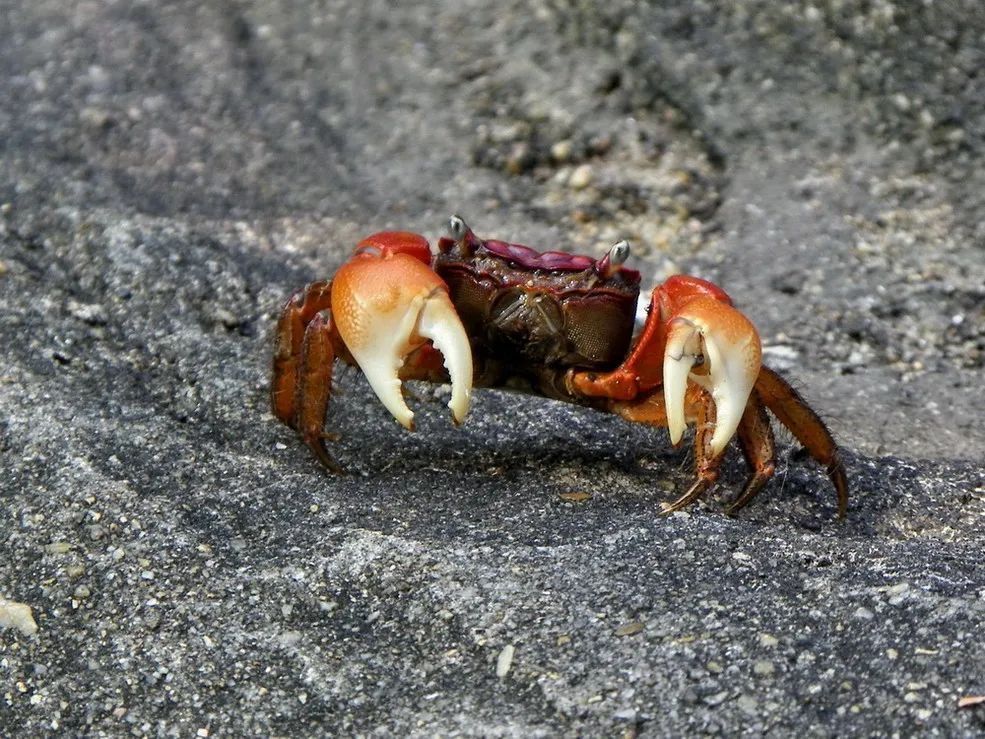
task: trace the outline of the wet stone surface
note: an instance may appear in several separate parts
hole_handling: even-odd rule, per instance
[[[982,376],[985,353],[981,39],[985,26],[978,3],[870,4],[861,12],[835,2],[643,5],[633,2],[468,3],[66,3],[42,0],[5,8],[0,56],[0,511],[0,727],[5,735],[446,735],[887,734],[969,735],[985,730],[983,705],[958,706],[961,698],[985,694],[981,625],[985,616],[985,485]],[[416,230],[436,239],[448,214],[460,213],[482,234],[596,255],[626,237],[648,282],[681,270],[718,280],[761,328],[768,362],[792,378],[841,439],[852,495],[847,519],[837,522],[830,483],[783,437],[776,480],[736,519],[721,512],[744,478],[740,456],[731,455],[716,493],[688,512],[660,518],[657,511],[690,483],[690,453],[670,447],[665,433],[536,398],[481,391],[463,428],[450,425],[443,388],[413,386],[418,432],[402,433],[355,372],[342,373],[330,420],[346,476],[326,476],[292,434],[269,417],[267,391],[272,325],[285,298],[305,282],[331,274],[360,236],[389,227]]]

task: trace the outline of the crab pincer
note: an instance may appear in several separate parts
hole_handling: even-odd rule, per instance
[[[720,455],[736,432],[761,368],[761,344],[757,331],[747,318],[728,304],[711,297],[697,296],[684,303],[669,320],[663,366],[664,391],[671,443],[679,443],[686,428],[685,398],[688,381],[693,381],[711,394],[715,408],[715,429],[709,445],[713,454]]]
[[[414,427],[414,414],[406,405],[402,390],[402,379],[450,380],[452,390],[449,404],[455,424],[462,423],[468,411],[473,380],[472,353],[465,330],[450,300],[446,284],[429,267],[431,254],[426,239],[407,232],[380,232],[361,241],[350,259],[338,269],[331,283],[319,283],[320,289],[308,288],[287,304],[279,329],[279,351],[274,364],[273,405],[275,414],[298,431],[323,463],[335,472],[338,466],[324,448],[324,417],[329,403],[334,359],[358,366],[384,407],[408,430]],[[299,343],[294,335],[303,330],[304,338]]]
[[[455,423],[463,422],[469,406],[472,383],[472,356],[468,338],[448,295],[447,285],[429,268],[430,252],[426,241],[414,235],[390,232],[378,234],[363,241],[352,258],[336,274],[333,290],[332,309],[339,334],[379,399],[401,425],[413,429],[413,415],[403,397],[399,374],[406,358],[428,342],[442,355],[453,388],[449,404]]]

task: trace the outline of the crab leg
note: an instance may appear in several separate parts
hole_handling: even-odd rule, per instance
[[[716,431],[716,408],[708,394],[703,392],[696,402],[691,401],[697,411],[695,439],[694,443],[696,480],[687,492],[672,503],[662,503],[662,513],[668,514],[681,510],[695,502],[717,481],[722,455],[713,451],[713,435]]]
[[[710,395],[699,386],[693,384],[688,387],[684,404],[685,418],[696,425],[694,447],[696,480],[687,492],[672,503],[663,505],[663,513],[668,514],[686,507],[695,501],[715,483],[723,455],[712,454],[710,443],[715,429],[715,407]],[[630,401],[616,400],[611,402],[607,409],[630,421],[658,426],[666,426],[668,421],[666,400],[663,390],[658,388],[637,399]]]
[[[297,408],[297,383],[303,343],[307,326],[316,314],[330,306],[331,282],[314,282],[292,295],[284,307],[276,329],[276,349],[273,365],[273,379],[271,389],[271,403],[274,416],[292,428],[298,428],[295,417]]]
[[[823,465],[836,490],[838,502],[839,517],[844,517],[848,504],[848,483],[838,452],[838,447],[826,425],[791,385],[770,368],[763,367],[756,382],[755,391],[762,402],[805,448],[811,457]]]
[[[324,431],[325,417],[330,398],[334,363],[336,356],[333,346],[333,332],[330,311],[324,310],[315,315],[308,324],[305,331],[297,377],[294,426],[306,444],[325,467],[334,472],[341,473],[342,469],[329,452],[324,443],[326,439],[336,439],[335,435]]]
[[[333,282],[332,314],[336,329],[379,399],[401,425],[413,430],[413,415],[403,397],[399,373],[406,357],[429,341],[442,354],[452,387],[450,406],[454,422],[460,423],[467,413],[472,385],[472,352],[465,330],[451,302],[444,282],[420,259],[405,253],[393,253],[370,246],[340,268]]]
[[[755,392],[749,398],[738,428],[738,437],[742,452],[750,471],[750,474],[740,494],[726,509],[727,514],[734,515],[754,498],[775,472],[775,448],[774,437],[765,407]]]

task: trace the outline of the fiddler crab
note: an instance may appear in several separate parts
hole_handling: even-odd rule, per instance
[[[278,321],[271,396],[274,416],[295,430],[328,470],[342,471],[324,443],[337,437],[324,430],[335,360],[359,367],[384,407],[407,429],[414,429],[414,417],[403,398],[402,381],[419,380],[451,384],[449,407],[456,425],[465,419],[473,386],[516,389],[620,415],[625,420],[668,428],[672,444],[679,445],[688,425],[693,424],[696,479],[686,493],[662,508],[667,514],[692,504],[715,484],[729,442],[735,437],[750,471],[744,487],[726,511],[731,514],[746,505],[775,473],[775,444],[767,409],[825,469],[836,490],[839,516],[847,512],[848,486],[836,444],[827,426],[787,381],[761,363],[761,342],[756,329],[719,286],[693,276],[675,275],[653,289],[645,317],[636,321],[641,273],[623,266],[631,251],[625,241],[615,244],[601,260],[557,251],[540,253],[524,245],[481,239],[456,215],[433,255],[425,237],[409,232],[379,232],[364,239],[331,280],[311,283],[290,297]]]

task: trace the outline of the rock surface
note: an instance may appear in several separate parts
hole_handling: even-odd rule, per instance
[[[562,735],[974,733],[985,729],[982,706],[958,707],[960,697],[985,693],[981,627],[985,614],[985,429],[985,302],[983,16],[978,2],[866,4],[864,12],[841,3],[690,3],[646,8],[635,2],[435,3],[142,2],[14,0],[0,23],[0,332],[5,350],[0,376],[0,597],[31,607],[38,633],[0,629],[0,728],[4,734],[221,735],[385,734]],[[300,284],[331,273],[361,234],[391,226],[437,235],[450,212],[462,212],[481,233],[592,253],[629,237],[647,275],[683,269],[719,280],[762,329],[769,362],[795,377],[843,442],[853,498],[846,521],[833,520],[834,497],[824,477],[784,445],[777,480],[737,519],[725,518],[717,496],[684,514],[658,518],[659,504],[689,483],[688,454],[671,450],[664,433],[534,398],[479,392],[465,428],[450,427],[441,388],[417,387],[418,433],[399,431],[355,372],[344,376],[332,412],[349,475],[329,478],[266,409],[271,328],[281,301]],[[735,458],[718,492],[727,496],[743,477]]]

